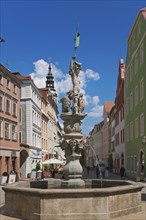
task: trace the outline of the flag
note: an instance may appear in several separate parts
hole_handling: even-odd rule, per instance
[[[80,41],[80,34],[78,32],[75,34],[74,42],[74,46],[76,49],[79,45]]]

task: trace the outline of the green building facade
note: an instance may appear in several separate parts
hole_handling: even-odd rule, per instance
[[[131,177],[137,180],[137,181],[146,179],[146,8],[144,8],[139,11],[130,33],[128,40],[128,45],[126,61],[125,81],[124,86],[124,91],[125,113],[125,142],[126,164],[126,172],[127,176]]]

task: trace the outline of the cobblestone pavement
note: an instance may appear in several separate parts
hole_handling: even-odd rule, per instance
[[[140,212],[135,214],[131,214],[123,217],[119,217],[110,219],[108,220],[146,220],[146,201],[141,203],[143,207],[142,212]],[[2,186],[0,186],[0,220],[19,220],[21,219],[11,217],[4,215],[4,211],[5,197],[3,189],[2,191]],[[83,174],[83,179],[96,179],[96,173],[94,169],[91,169],[88,174],[86,170],[85,170]],[[119,175],[117,175],[110,173],[108,179],[115,179],[119,180],[121,179]],[[141,191],[146,192],[146,183],[143,184],[145,184],[145,188]]]

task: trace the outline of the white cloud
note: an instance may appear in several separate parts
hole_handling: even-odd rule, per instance
[[[100,78],[99,74],[96,72],[90,69],[87,69],[85,72],[87,78],[95,80],[99,80]]]
[[[103,106],[99,104],[100,101],[98,96],[94,96],[92,97],[88,96],[88,103],[91,107],[91,109],[89,113],[88,112],[88,117],[93,117],[98,118],[102,117],[103,113]]]
[[[97,105],[96,106],[92,108],[90,112],[88,113],[88,117],[92,117],[99,118],[103,116],[103,106]]]
[[[86,104],[86,106],[90,107],[91,111],[88,114],[89,117],[93,117],[97,118],[98,117],[102,117],[103,107],[104,106],[100,106],[99,103],[100,101],[98,96],[94,96],[92,97],[88,94],[87,94],[85,90],[86,90],[87,82],[90,80],[99,80],[100,78],[99,74],[96,72],[90,69],[88,69],[85,71],[81,70],[79,75],[81,92],[84,96]],[[51,70],[54,77],[55,84],[55,88],[58,95],[59,96],[61,96],[65,94],[70,90],[72,89],[72,85],[71,78],[69,74],[65,74],[55,65],[58,65],[58,62],[55,62],[55,64],[51,63]],[[34,72],[33,72],[30,74],[35,83],[38,88],[45,87],[46,79],[46,78],[48,71],[49,64],[45,61],[42,59],[39,60],[33,63],[35,68],[34,67]]]

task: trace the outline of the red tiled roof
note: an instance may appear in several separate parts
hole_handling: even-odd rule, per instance
[[[110,111],[115,104],[114,102],[104,102],[104,108],[106,112],[110,112]]]
[[[24,80],[30,79],[31,81],[31,76],[29,75],[22,75],[18,72],[13,72],[13,76],[14,75],[18,78]]]

